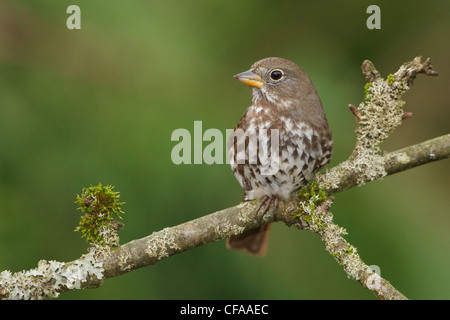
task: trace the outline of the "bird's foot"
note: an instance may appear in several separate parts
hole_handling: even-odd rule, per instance
[[[256,212],[256,217],[259,224],[261,224],[265,215],[268,211],[271,205],[273,199],[273,205],[275,213],[278,208],[279,198],[277,197],[272,197],[265,195],[262,200],[261,203]],[[260,210],[264,205],[264,209],[261,214],[259,214]],[[274,216],[274,220],[276,221],[275,214]]]

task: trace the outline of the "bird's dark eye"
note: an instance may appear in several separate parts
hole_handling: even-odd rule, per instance
[[[280,70],[273,70],[270,74],[271,79],[274,80],[280,80],[282,78],[283,74],[284,73]]]

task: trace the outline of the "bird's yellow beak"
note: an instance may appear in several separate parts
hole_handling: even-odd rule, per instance
[[[255,73],[251,70],[250,70],[243,72],[236,75],[233,77],[244,83],[250,86],[261,88],[264,84],[260,76]]]

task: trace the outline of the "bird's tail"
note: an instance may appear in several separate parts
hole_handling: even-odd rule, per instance
[[[243,250],[252,255],[264,256],[267,252],[268,244],[270,229],[271,224],[266,224],[261,226],[254,229],[251,229],[241,234],[232,236],[227,239],[227,248],[234,250]]]

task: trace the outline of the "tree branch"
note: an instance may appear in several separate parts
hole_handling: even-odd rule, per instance
[[[254,213],[259,205],[258,200],[242,203],[176,226],[161,230],[143,238],[131,241],[106,254],[100,267],[95,262],[90,254],[68,263],[62,263],[41,261],[38,268],[13,274],[5,271],[0,274],[0,298],[19,299],[55,297],[68,290],[99,287],[104,279],[121,275],[142,267],[152,265],[161,260],[199,246],[226,238],[257,226]],[[347,243],[343,236],[346,231],[334,232],[341,229],[329,219],[323,232],[317,232],[324,242],[327,249],[331,254],[343,267],[349,277],[358,281],[365,287],[374,292],[378,297],[389,299],[403,297],[400,293],[384,279],[372,272],[369,267],[362,262],[354,247]],[[450,157],[450,134],[449,134],[384,155],[384,164],[389,175],[431,162]],[[309,222],[296,220],[292,217],[299,212],[298,198],[293,198],[288,201],[280,203],[276,219],[304,230]],[[340,192],[357,185],[357,171],[344,171],[341,176],[342,182],[338,188],[332,188],[325,190],[330,194]],[[61,279],[67,278],[68,283],[60,285],[55,291],[52,286],[46,290],[24,289],[25,288],[42,288],[44,283],[50,283],[56,274]],[[319,207],[319,211],[331,216],[328,208],[331,203],[327,202]],[[73,273],[74,265],[81,277],[65,276]],[[93,271],[99,271],[103,276],[100,281]],[[48,275],[35,271],[42,269],[49,271]],[[265,223],[273,222],[273,216],[268,215],[269,220],[265,220]],[[335,166],[330,171],[338,170]],[[315,229],[314,224],[308,229]],[[326,176],[329,172],[320,175]]]
[[[381,157],[381,163],[387,175],[390,175],[428,163],[449,158],[450,154],[450,133],[415,145],[409,146],[393,152],[388,153]],[[346,161],[328,170],[324,173],[318,174],[316,178],[321,182],[328,194],[333,194],[340,192],[357,185],[370,181],[370,178],[364,181],[360,181],[360,173],[356,167],[351,165]]]
[[[348,243],[343,237],[346,233],[344,229],[334,224],[332,214],[329,209],[333,200],[331,195],[376,179],[434,161],[450,157],[450,134],[445,135],[425,142],[383,155],[379,146],[397,126],[401,124],[406,114],[402,109],[404,102],[399,98],[409,87],[418,73],[437,75],[432,69],[430,58],[422,62],[418,56],[413,61],[403,64],[395,74],[383,79],[370,61],[364,61],[362,69],[368,80],[365,100],[357,107],[350,105],[350,109],[356,118],[357,124],[355,149],[348,160],[316,176],[318,192],[311,192],[306,199],[300,199],[296,196],[285,202],[280,202],[277,212],[268,212],[263,223],[282,221],[301,229],[308,229],[319,235],[330,253],[344,269],[349,278],[356,280],[382,299],[407,299],[387,281],[371,270],[360,258],[355,247]],[[14,273],[4,271],[0,273],[0,299],[42,299],[54,297],[65,291],[83,288],[94,288],[100,286],[104,279],[114,277],[157,262],[178,253],[240,233],[259,226],[254,216],[260,201],[251,201],[207,215],[185,223],[156,232],[146,237],[129,242],[114,249],[94,245],[89,253],[74,261],[67,263],[41,260],[37,268]],[[318,195],[326,195],[324,200]]]
[[[385,169],[388,174],[392,174],[427,163],[448,158],[450,153],[450,134],[448,134],[435,138],[422,143],[407,147],[397,151],[389,153],[385,157]]]
[[[255,212],[260,204],[257,200],[240,204],[173,227],[161,230],[141,239],[135,240],[121,246],[107,257],[103,264],[106,278],[120,275],[141,267],[154,264],[160,260],[175,254],[240,233],[258,226],[255,217]],[[309,229],[320,235],[327,249],[343,267],[349,277],[358,281],[365,287],[371,290],[380,298],[393,299],[405,298],[388,281],[373,273],[369,267],[363,263],[356,251],[343,237],[345,231],[332,222],[332,214],[328,210],[331,203],[331,198],[319,206],[315,217],[316,221],[312,223],[309,217],[311,213],[301,216],[299,220],[296,216],[302,210],[299,198],[295,197],[285,202],[280,202],[275,220],[273,215],[268,214],[265,223],[277,221],[282,221],[289,225],[293,225],[300,229]],[[450,134],[383,155],[383,163],[389,175],[434,161],[450,158]],[[325,189],[330,195],[358,185],[358,172],[349,170],[341,171],[338,167],[331,168],[327,173],[321,174],[319,179],[325,181],[327,175],[335,170],[341,172],[340,176],[342,183],[336,188]],[[429,157],[431,150],[435,156]]]

